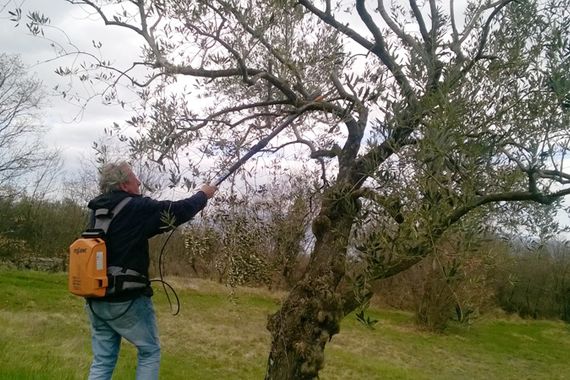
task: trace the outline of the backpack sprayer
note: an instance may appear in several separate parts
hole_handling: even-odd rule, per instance
[[[95,211],[94,218],[95,222],[93,228],[89,229],[82,233],[80,238],[76,239],[69,248],[68,281],[68,290],[73,294],[84,297],[101,297],[129,288],[129,284],[123,287],[123,281],[119,280],[120,276],[113,276],[109,277],[106,257],[107,253],[107,248],[105,242],[105,235],[113,219],[132,198],[128,197],[122,200],[112,209],[99,209]],[[137,288],[146,286],[143,282],[139,282],[137,277]],[[132,280],[131,273],[129,273],[129,277],[122,280]]]

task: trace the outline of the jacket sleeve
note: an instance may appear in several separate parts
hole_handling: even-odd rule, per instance
[[[145,233],[147,237],[151,237],[155,235],[169,231],[172,225],[178,226],[188,221],[205,207],[208,199],[205,193],[199,191],[191,197],[176,201],[159,201],[148,198],[141,198],[141,203],[136,206],[140,207],[139,214],[143,216],[141,222],[145,223]]]

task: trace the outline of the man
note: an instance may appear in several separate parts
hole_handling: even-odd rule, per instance
[[[148,281],[149,259],[149,250],[148,239],[169,229],[164,219],[168,219],[175,225],[179,225],[189,220],[206,206],[207,200],[213,196],[218,188],[204,184],[197,193],[189,198],[177,201],[159,201],[146,197],[142,197],[140,191],[140,182],[127,162],[106,164],[102,169],[99,183],[101,194],[89,202],[88,207],[93,211],[92,228],[95,220],[94,215],[97,210],[111,210],[126,198],[130,198],[113,218],[106,234],[107,260],[108,271],[112,268],[118,268],[118,274],[128,273],[131,279],[141,279],[137,286],[124,290],[119,290],[102,298],[88,299],[86,307],[91,323],[93,359],[89,375],[89,380],[111,379],[118,357],[122,336],[137,347],[138,355],[136,374],[136,380],[149,380],[158,378],[160,358],[160,348],[155,314],[151,300],[152,292]]]

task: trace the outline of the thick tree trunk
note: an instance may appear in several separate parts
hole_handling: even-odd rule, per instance
[[[269,319],[268,328],[272,335],[272,344],[268,362],[266,380],[316,379],[318,375],[319,370],[323,368],[324,360],[324,349],[326,344],[339,330],[339,324],[342,317],[336,298],[333,293],[317,289],[312,290],[306,284],[296,288],[285,302],[280,310]]]
[[[313,230],[317,239],[307,271],[302,279],[292,290],[279,311],[270,317],[267,326],[272,336],[272,343],[265,380],[295,380],[316,379],[324,364],[324,347],[339,330],[340,322],[344,315],[341,295],[337,292],[337,288],[345,273],[346,250],[352,222],[352,218],[346,215],[335,218],[322,212],[313,225]]]

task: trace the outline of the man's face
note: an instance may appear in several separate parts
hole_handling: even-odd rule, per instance
[[[128,193],[136,195],[140,195],[140,187],[141,183],[130,167],[128,167],[127,170],[128,176],[128,180],[120,185],[121,190],[122,190]]]

